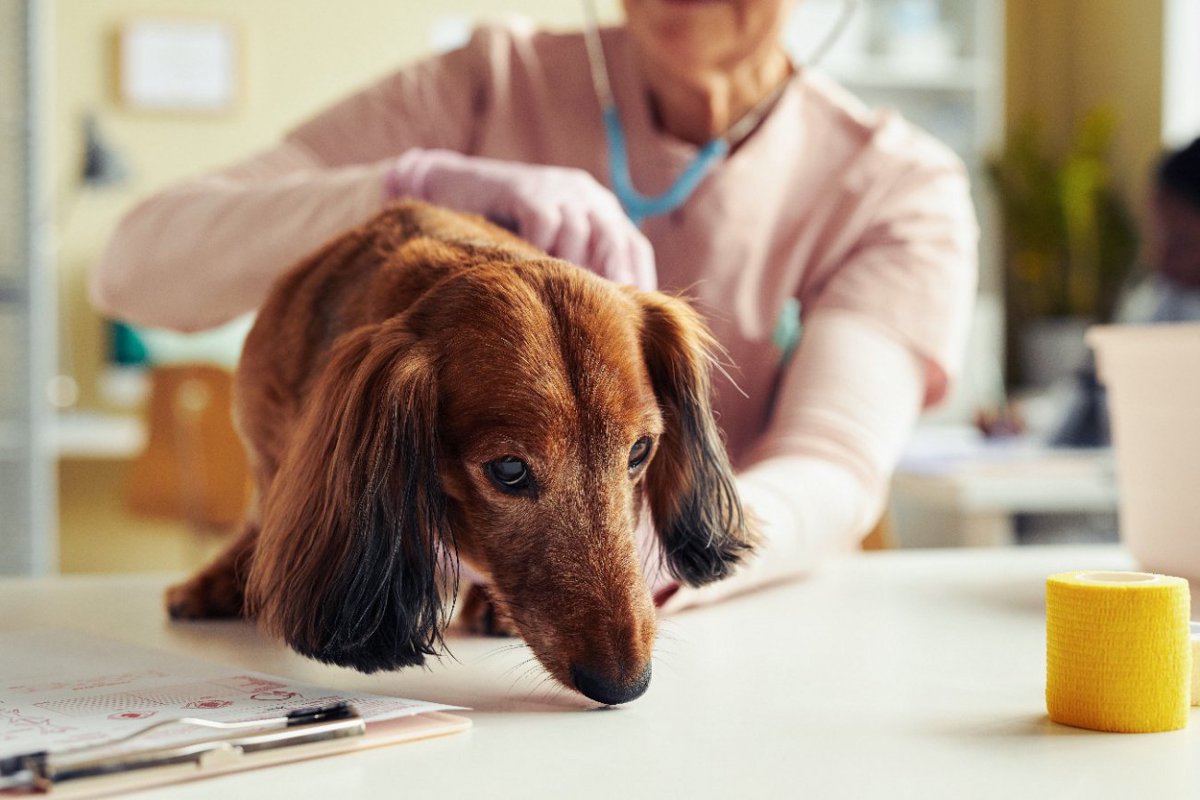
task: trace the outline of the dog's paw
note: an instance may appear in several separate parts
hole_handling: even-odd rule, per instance
[[[243,598],[241,589],[231,580],[205,574],[200,574],[185,582],[169,588],[166,593],[166,607],[171,618],[179,620],[194,619],[213,619],[237,617],[241,615],[243,607]]]
[[[460,623],[467,632],[477,635],[497,637],[514,637],[519,635],[514,623],[508,615],[498,608],[492,600],[485,587],[473,584],[468,587],[462,600],[462,608],[459,619]]]

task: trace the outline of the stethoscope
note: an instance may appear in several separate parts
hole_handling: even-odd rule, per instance
[[[607,64],[599,34],[599,25],[593,0],[583,0],[586,21],[584,31],[591,76],[597,98],[600,104],[608,153],[610,180],[614,193],[634,224],[639,224],[646,218],[665,214],[682,206],[698,187],[714,163],[722,159],[760,124],[774,106],[787,86],[786,81],[737,120],[726,132],[703,145],[694,159],[665,191],[655,196],[644,195],[635,188],[631,176],[627,141],[609,81]],[[848,24],[859,0],[844,0],[842,13],[806,63],[812,67],[824,57]]]

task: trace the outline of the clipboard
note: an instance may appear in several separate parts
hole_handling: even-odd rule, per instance
[[[295,743],[256,748],[233,742],[210,749],[196,759],[113,772],[82,775],[67,775],[65,779],[40,781],[38,785],[0,790],[0,797],[30,797],[75,798],[98,797],[284,764],[464,732],[471,727],[471,719],[444,712],[433,711],[413,716],[367,723],[355,714],[352,719],[345,719],[347,732],[342,735],[327,735],[329,730]],[[129,751],[128,755],[144,755],[145,751]],[[243,741],[254,738],[252,734],[239,738]],[[210,746],[214,740],[197,740]]]
[[[74,631],[39,630],[0,632],[0,798],[28,796],[95,797],[463,732],[472,726],[470,719],[449,713],[458,707],[363,692],[349,692],[135,646]]]

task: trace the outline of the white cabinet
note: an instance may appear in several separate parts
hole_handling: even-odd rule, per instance
[[[47,4],[32,0],[0,0],[0,574],[44,574],[56,568],[55,468],[50,435],[53,417],[44,391],[51,374],[54,347],[55,305],[45,245],[46,211],[43,147],[46,141],[42,104],[46,96],[40,85],[43,24]]]

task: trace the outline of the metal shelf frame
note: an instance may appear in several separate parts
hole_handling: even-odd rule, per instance
[[[0,574],[45,575],[57,569],[57,485],[51,435],[54,416],[44,390],[54,368],[56,301],[48,253],[47,153],[43,152],[47,116],[45,106],[50,84],[46,74],[50,4],[33,0],[0,0],[4,20],[17,20],[0,33],[0,50],[8,50],[6,69],[16,70],[15,96],[0,107],[0,148],[10,148],[11,162],[18,165],[10,185],[0,186],[0,198],[6,197],[19,221],[14,250],[19,259],[0,287],[0,315],[4,316],[6,335],[0,339],[5,374],[0,375],[0,426],[6,441],[0,451]]]

